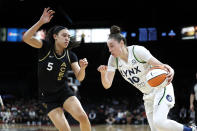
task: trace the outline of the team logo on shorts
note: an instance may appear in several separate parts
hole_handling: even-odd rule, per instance
[[[166,98],[169,102],[172,102],[172,97],[169,95],[167,95]]]

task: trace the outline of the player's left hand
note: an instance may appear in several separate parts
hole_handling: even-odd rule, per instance
[[[48,6],[48,8],[44,8],[44,10],[42,16],[40,17],[40,21],[42,24],[49,23],[53,17],[53,16],[55,12],[56,11],[51,10]]]
[[[83,69],[84,69],[88,66],[88,62],[86,58],[82,59],[80,59],[79,62],[80,67]]]
[[[172,81],[174,76],[174,71],[169,65],[165,64],[164,63],[164,67],[167,69],[168,75],[167,73],[168,83],[169,85]]]

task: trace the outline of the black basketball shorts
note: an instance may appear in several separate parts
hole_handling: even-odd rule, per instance
[[[74,92],[68,87],[63,89],[62,89],[59,91],[55,93],[46,94],[42,94],[41,100],[42,104],[46,110],[46,112],[47,114],[54,109],[58,107],[62,108],[64,103],[69,97],[74,96],[75,96]]]

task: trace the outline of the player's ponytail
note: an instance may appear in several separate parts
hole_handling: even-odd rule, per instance
[[[121,28],[115,25],[113,25],[112,27],[111,25],[110,32],[108,39],[114,39],[118,41],[119,43],[122,39],[124,43],[126,46],[127,44],[126,38],[121,34]]]
[[[75,36],[74,36],[70,38],[70,41],[67,48],[68,49],[76,48],[76,47],[80,46],[81,42],[80,41],[76,41],[76,40]]]

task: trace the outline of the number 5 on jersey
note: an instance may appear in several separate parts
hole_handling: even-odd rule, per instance
[[[53,69],[53,63],[49,62],[48,63],[47,70],[50,71]]]

